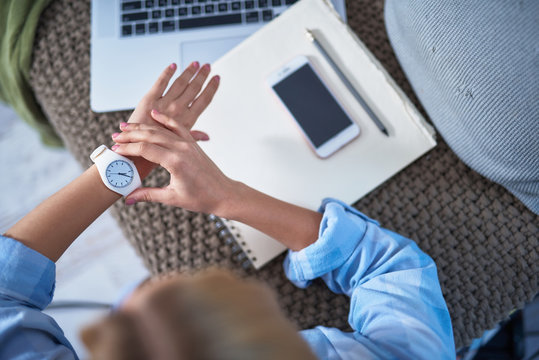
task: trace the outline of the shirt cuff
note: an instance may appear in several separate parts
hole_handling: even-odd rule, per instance
[[[323,212],[323,217],[321,222],[318,241],[299,251],[289,251],[284,262],[284,269],[287,277],[299,287],[305,287],[309,285],[310,281],[326,274],[344,264],[362,239],[367,229],[367,223],[379,224],[352,207],[338,200],[328,198],[323,200],[318,212]]]
[[[42,310],[48,306],[52,300],[55,286],[55,263],[40,253],[9,237],[0,236],[0,295],[17,302],[36,307]]]

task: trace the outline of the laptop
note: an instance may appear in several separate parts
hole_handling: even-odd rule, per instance
[[[92,0],[91,43],[91,69],[90,104],[93,111],[102,112],[133,109],[141,98],[148,90],[165,67],[174,61],[179,67],[176,76],[194,60],[204,63],[212,63],[257,30],[287,9],[298,0],[143,0],[139,1],[121,0]],[[345,0],[331,0],[340,16],[346,20]]]

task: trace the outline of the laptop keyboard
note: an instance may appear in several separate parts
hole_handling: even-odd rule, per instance
[[[138,35],[165,33],[182,30],[225,25],[246,24],[268,22],[298,0],[156,0],[134,1],[122,0],[121,5],[121,33],[123,37]]]

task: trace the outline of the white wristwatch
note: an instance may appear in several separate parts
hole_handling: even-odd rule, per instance
[[[137,170],[134,164],[131,160],[108,149],[105,145],[100,145],[90,156],[91,160],[95,163],[104,184],[111,190],[124,196],[126,196],[141,186],[141,181]]]

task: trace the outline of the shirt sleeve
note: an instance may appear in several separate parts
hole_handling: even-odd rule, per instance
[[[337,200],[325,199],[320,209],[323,213],[318,241],[297,252],[289,251],[284,266],[288,278],[299,287],[307,287],[313,279],[320,277],[333,292],[346,294],[351,298],[349,320],[354,333],[346,333],[336,329],[319,326],[313,329],[302,331],[302,335],[320,359],[388,358],[405,359],[455,359],[455,351],[451,322],[438,280],[436,266],[433,260],[419,249],[413,241],[382,228],[377,223],[355,209]]]
[[[0,236],[0,359],[78,359],[71,345],[56,322],[49,316],[41,311],[48,306],[52,300],[55,284],[55,264],[50,259],[9,237]]]

